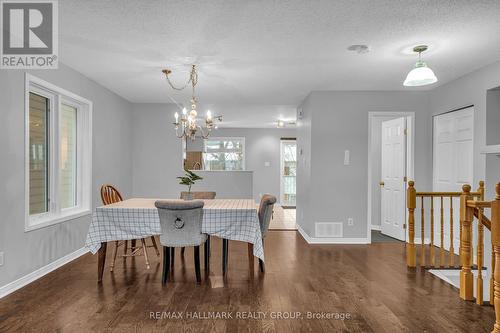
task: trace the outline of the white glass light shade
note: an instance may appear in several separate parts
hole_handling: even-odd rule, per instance
[[[429,68],[427,66],[424,61],[418,61],[414,69],[409,72],[404,82],[404,86],[422,86],[431,84],[437,82],[438,80],[433,71]]]

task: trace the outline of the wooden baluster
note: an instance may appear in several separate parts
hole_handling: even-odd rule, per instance
[[[476,289],[476,303],[479,305],[483,305],[483,280],[482,276],[483,258],[484,247],[483,243],[484,231],[484,227],[482,222],[483,210],[481,207],[478,211],[478,222],[477,245],[477,261],[478,273]]]
[[[426,263],[425,243],[425,227],[424,229],[425,221],[425,215],[424,202],[424,198],[422,195],[421,200],[421,262],[420,260],[421,267],[425,267]]]
[[[445,266],[445,261],[444,242],[444,210],[443,197],[440,197],[440,266],[443,267]]]
[[[489,303],[490,305],[494,305],[493,301],[494,299],[494,281],[495,261],[495,253],[492,245],[491,262],[491,270],[489,286]]]
[[[470,185],[463,185],[463,191],[460,197],[460,218],[462,227],[461,248],[461,259],[460,257],[462,268],[460,274],[460,297],[465,300],[473,300],[473,275],[471,271],[471,249],[472,231],[473,209],[467,208],[467,201],[473,197],[470,194],[471,189]]]
[[[434,206],[433,202],[434,202],[432,195],[430,198],[431,199],[430,218],[430,265],[431,267],[435,267],[435,257],[434,238]]]
[[[453,211],[453,197],[450,197],[450,238],[449,257],[449,264],[450,268],[455,266],[454,253],[454,240]]]
[[[496,197],[491,206],[491,233],[492,245],[494,253],[495,262],[494,267],[494,289],[493,302],[495,309],[496,319],[494,327],[492,332],[500,333],[500,183],[498,183],[495,188],[496,192]]]
[[[407,267],[416,267],[416,255],[414,239],[415,235],[415,228],[414,211],[416,207],[416,191],[414,187],[414,181],[409,181],[409,186],[407,190],[407,205],[409,213],[408,221],[409,239],[409,244],[407,244]]]

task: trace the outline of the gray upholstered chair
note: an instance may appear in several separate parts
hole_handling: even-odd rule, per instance
[[[263,248],[264,246],[264,240],[268,230],[271,219],[272,218],[274,205],[277,201],[275,196],[268,194],[264,194],[261,199],[258,214],[259,221],[263,242]],[[223,239],[223,247],[222,252],[223,256],[222,261],[222,267],[223,275],[225,275],[227,271],[228,261],[228,249],[229,243],[227,239]],[[253,244],[249,243],[248,246],[248,255],[250,262],[250,268],[253,269],[253,262],[254,258],[253,253]],[[265,271],[265,266],[263,261],[259,258],[259,267],[262,273]]]
[[[275,196],[268,194],[264,194],[261,199],[258,214],[261,231],[263,242],[263,250],[264,248],[264,240],[267,234],[270,223],[273,213],[274,205],[277,200]],[[259,265],[261,272],[264,272],[265,270],[264,262],[259,258]],[[250,257],[250,252],[249,255]]]
[[[156,201],[155,206],[157,207],[160,220],[161,228],[160,242],[163,246],[164,253],[162,283],[166,284],[170,271],[170,260],[171,248],[193,246],[194,248],[194,254],[195,270],[197,283],[201,282],[199,250],[199,246],[205,242],[208,237],[202,231],[202,222],[204,201],[199,201],[164,200],[166,201]],[[208,256],[207,249],[205,246],[205,258]]]
[[[210,191],[193,191],[192,193],[191,191],[192,197],[192,199],[199,200],[206,200],[215,199],[216,197],[216,192]],[[180,199],[185,199],[189,197],[189,192],[186,191],[182,191],[180,195]],[[183,256],[185,252],[185,248],[183,246],[181,249],[181,255]],[[210,236],[208,236],[207,245],[209,248],[210,244]],[[205,258],[206,262],[207,258]],[[175,255],[175,250],[174,253]]]

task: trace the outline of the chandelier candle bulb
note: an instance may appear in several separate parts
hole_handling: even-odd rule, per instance
[[[179,115],[178,112],[175,112],[174,116],[175,118],[175,124],[178,124],[178,119]]]
[[[208,110],[206,116],[208,120],[211,120],[212,119],[212,115],[210,110]]]

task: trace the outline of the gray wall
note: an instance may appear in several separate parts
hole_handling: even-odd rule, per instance
[[[0,155],[2,159],[0,166],[0,173],[3,177],[0,195],[0,251],[5,252],[5,264],[0,269],[0,287],[83,247],[91,216],[85,217],[28,232],[24,232],[24,207],[25,203],[24,174],[24,71],[15,70],[0,72]],[[125,100],[66,66],[60,63],[58,70],[46,70],[30,71],[30,73],[60,87],[93,101],[93,176],[92,191],[94,207],[101,204],[98,192],[101,183],[114,183],[126,196],[131,194],[132,159],[131,150],[131,105]]]
[[[214,131],[213,136],[228,137],[245,137],[246,170],[253,171],[253,196],[256,201],[259,201],[262,194],[269,193],[275,195],[279,201],[280,193],[280,139],[284,137],[296,137],[296,129],[280,129],[276,128],[264,129],[234,128],[221,128]],[[266,167],[264,162],[269,162],[270,166]]]
[[[253,199],[253,171],[194,171],[204,179],[195,184],[192,188],[193,191],[216,191],[216,198],[221,199]]]
[[[176,104],[133,104],[133,125],[131,150],[133,151],[133,197],[177,198],[184,187],[178,184],[176,177],[183,175],[182,164],[182,148],[181,141],[175,135],[172,125],[173,113],[178,110]]]
[[[423,187],[427,187],[431,182],[429,172],[431,157],[428,148],[430,144],[430,122],[427,93],[421,92],[326,92],[312,92],[302,106],[305,116],[299,127],[299,147],[303,147],[303,157],[298,169],[299,177],[304,177],[298,184],[299,201],[309,196],[309,202],[301,203],[297,208],[298,223],[307,234],[314,237],[314,222],[344,222],[344,238],[367,238],[367,206],[368,112],[415,112],[416,119],[415,156],[415,166],[414,175],[415,181]],[[344,150],[350,150],[350,166],[343,166]],[[347,217],[353,217],[354,226],[347,226]]]
[[[435,115],[446,112],[465,106],[474,105],[474,180],[474,186],[481,180],[486,180],[486,190],[487,198],[492,198],[493,194],[494,184],[500,181],[500,170],[493,165],[486,165],[486,156],[479,151],[486,145],[487,127],[486,105],[487,97],[487,90],[500,86],[500,63],[499,61],[437,88],[430,92],[430,106],[431,114]],[[488,121],[488,131],[498,132],[498,128],[500,128],[500,117],[494,117],[490,115]],[[487,169],[492,169],[488,173],[489,179],[486,178]],[[489,136],[493,137],[496,134],[492,132]],[[494,159],[489,159],[493,163]]]
[[[182,174],[182,145],[180,139],[176,138],[171,123],[173,113],[177,110],[175,104],[133,104],[133,127],[133,196],[159,197],[177,197],[184,187],[179,185],[175,177]],[[241,198],[248,190],[253,191],[253,198],[258,201],[261,194],[271,193],[279,197],[280,191],[280,137],[296,137],[296,129],[271,129],[227,128],[220,128],[213,131],[211,135],[215,137],[245,137],[246,170],[253,171],[253,189],[244,188],[238,193],[234,192],[234,186],[226,182],[217,183],[215,179],[217,177],[207,172],[206,176],[211,178],[194,186],[199,190],[214,190],[223,195],[237,194]],[[247,177],[237,176],[234,181],[245,183]],[[269,167],[264,166],[266,161],[271,163]],[[206,186],[218,184],[216,188]]]
[[[487,100],[486,123],[486,144],[493,145],[500,145],[500,132],[499,128],[500,122],[500,88],[497,89],[488,91],[487,94]]]

